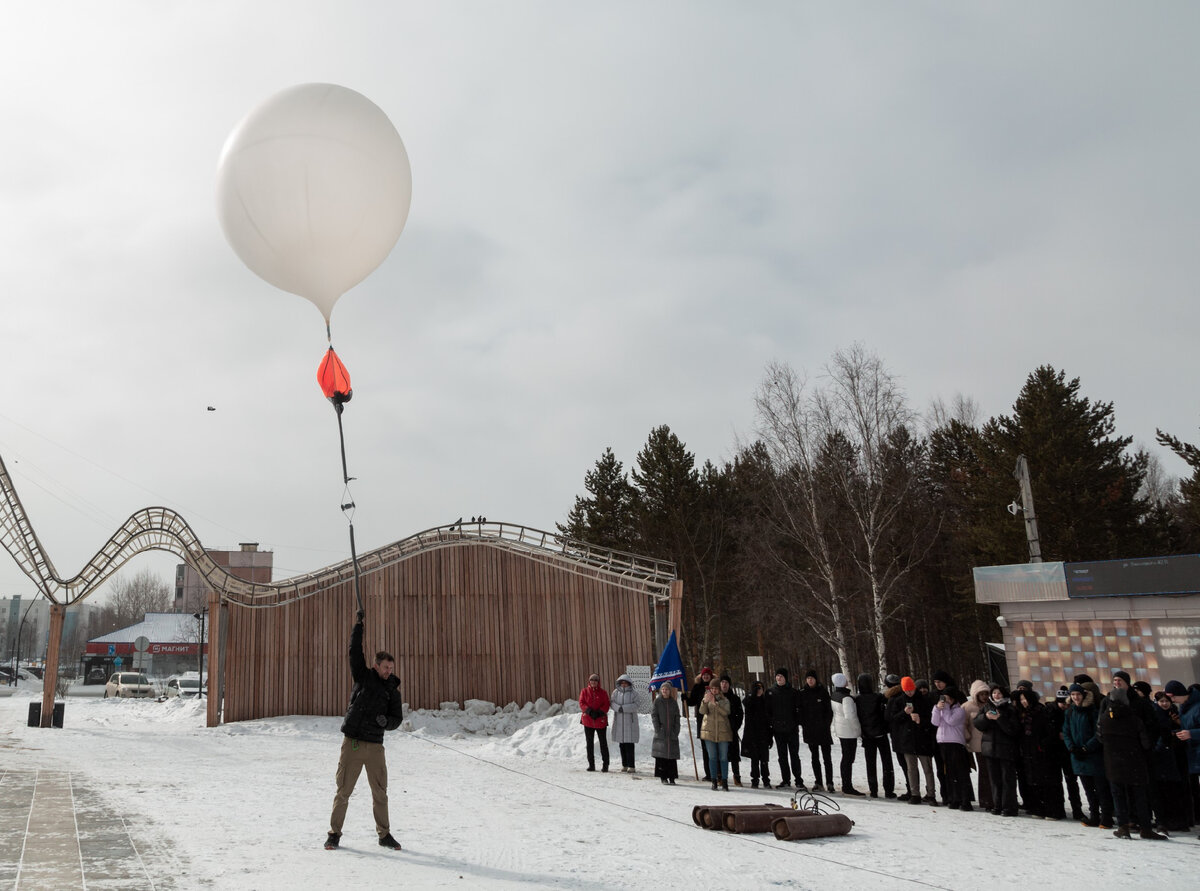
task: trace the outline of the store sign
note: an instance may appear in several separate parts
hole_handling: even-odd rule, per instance
[[[197,650],[197,645],[193,643],[174,643],[170,644],[151,644],[149,648],[149,653],[157,655],[179,655],[196,654]]]

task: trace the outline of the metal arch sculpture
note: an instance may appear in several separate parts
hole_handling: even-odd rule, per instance
[[[52,603],[68,606],[83,600],[133,556],[148,550],[161,550],[176,554],[195,569],[223,600],[251,609],[275,607],[320,593],[354,578],[353,559],[277,582],[255,583],[233,576],[210,557],[200,540],[182,516],[166,507],[147,507],[133,513],[73,578],[60,577],[33,529],[1,456],[0,483],[4,498],[0,510],[0,541],[24,573]],[[360,572],[373,572],[427,550],[476,544],[516,551],[533,560],[552,565],[578,575],[604,579],[617,586],[667,601],[670,584],[676,577],[675,564],[601,547],[518,524],[480,522],[433,527],[358,557]]]

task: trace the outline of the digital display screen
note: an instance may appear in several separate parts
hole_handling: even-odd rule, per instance
[[[1069,598],[1200,593],[1200,555],[1180,555],[1175,556],[1089,562],[1064,564],[1064,572]]]

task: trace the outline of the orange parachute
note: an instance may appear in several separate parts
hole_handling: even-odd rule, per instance
[[[330,345],[320,364],[317,373],[317,379],[325,396],[337,406],[350,401],[352,397],[351,379],[348,371]]]

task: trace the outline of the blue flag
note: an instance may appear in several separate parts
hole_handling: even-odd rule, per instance
[[[668,641],[653,672],[649,687],[651,691],[656,690],[664,683],[669,683],[679,689],[686,691],[686,678],[674,631],[672,631]]]

